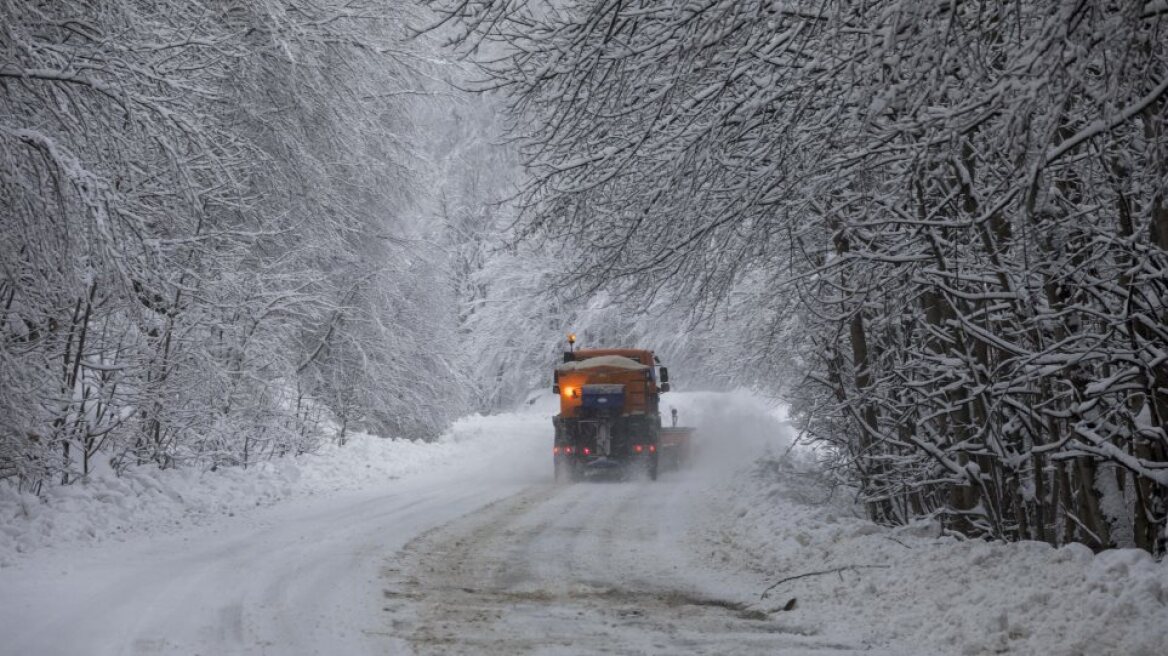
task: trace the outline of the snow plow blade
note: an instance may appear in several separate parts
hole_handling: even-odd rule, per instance
[[[662,467],[675,470],[689,466],[692,455],[695,429],[691,427],[662,427],[660,433],[660,455]]]

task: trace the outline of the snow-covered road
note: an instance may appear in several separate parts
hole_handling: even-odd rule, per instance
[[[405,638],[416,654],[795,654],[906,653],[873,651],[862,641],[843,635],[846,625],[827,632],[794,620],[757,598],[759,579],[711,559],[696,545],[693,522],[704,506],[693,477],[674,475],[657,482],[592,483],[565,487],[538,485],[410,543],[402,562],[388,571],[385,605],[395,635]]]
[[[137,654],[658,653],[768,653],[776,649],[847,653],[865,648],[771,616],[749,602],[759,585],[757,577],[735,578],[733,570],[703,558],[694,528],[709,522],[700,494],[708,480],[692,472],[667,474],[660,481],[600,482],[558,487],[550,481],[547,418],[537,411],[480,420],[458,448],[464,454],[431,471],[360,491],[299,500],[247,511],[173,534],[147,534],[79,549],[48,549],[0,571],[0,652],[7,654]]]
[[[1132,549],[1093,555],[1081,545],[999,544],[943,537],[928,523],[890,530],[863,520],[845,495],[834,495],[813,471],[797,472],[770,458],[749,466],[769,446],[783,448],[783,430],[772,411],[747,395],[674,395],[684,417],[694,418],[707,442],[695,470],[665,473],[660,480],[555,485],[550,478],[548,407],[460,421],[443,441],[433,446],[370,440],[265,472],[233,472],[193,478],[174,470],[142,479],[148,488],[127,488],[124,479],[94,483],[40,506],[0,499],[0,597],[0,655],[439,654],[984,654],[1161,654],[1168,634],[1168,566]],[[142,521],[124,522],[127,507],[143,514]],[[759,594],[773,582],[781,583],[766,600]],[[94,514],[117,518],[102,524]]]
[[[384,616],[378,605],[380,573],[398,550],[421,532],[471,512],[493,498],[509,495],[522,487],[432,479],[370,494],[351,495],[275,508],[231,520],[206,531],[123,545],[109,545],[66,559],[54,557],[33,560],[28,566],[0,574],[1,652],[8,654],[331,654],[388,653]]]
[[[286,500],[274,506],[237,512],[192,528],[166,534],[155,531],[93,546],[46,549],[0,571],[0,655],[197,654],[407,654],[409,645],[390,636],[388,619],[380,604],[384,570],[408,542],[428,530],[457,519],[496,500],[521,492],[545,474],[546,421],[524,416],[473,427],[473,432],[507,432],[489,445],[492,435],[477,435],[449,450],[466,452],[426,472],[357,491]]]

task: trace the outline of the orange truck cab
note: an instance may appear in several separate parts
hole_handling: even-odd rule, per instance
[[[564,362],[555,368],[553,391],[560,397],[560,414],[553,418],[555,433],[553,456],[557,480],[576,480],[588,474],[612,471],[622,474],[634,469],[644,470],[652,480],[657,477],[662,428],[659,406],[660,394],[669,390],[667,369],[662,367],[652,351],[639,349],[582,349],[564,352]]]

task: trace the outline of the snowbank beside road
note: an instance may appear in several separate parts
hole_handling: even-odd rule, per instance
[[[727,521],[706,531],[714,558],[748,563],[760,573],[760,593],[778,580],[823,571],[781,583],[770,592],[763,606],[778,609],[795,598],[795,609],[786,614],[792,621],[829,626],[843,621],[876,628],[880,641],[920,646],[936,654],[1034,654],[1159,656],[1168,644],[1168,562],[1156,563],[1145,551],[1115,550],[1096,555],[1077,543],[1058,549],[1042,543],[1007,544],[939,537],[935,526],[926,524],[890,530],[862,519],[845,492],[833,494],[816,475],[770,461],[756,466],[752,472],[717,485],[708,498],[724,507],[718,515]]]
[[[1168,561],[1156,562],[1145,551],[1118,549],[1096,555],[1079,543],[1056,549],[1044,543],[999,543],[943,537],[933,522],[889,529],[866,520],[846,489],[832,490],[810,461],[812,450],[788,451],[791,441],[783,410],[747,393],[713,394],[698,393],[667,396],[681,408],[683,421],[698,424],[702,448],[695,475],[705,475],[703,492],[695,496],[709,505],[692,538],[706,542],[710,560],[753,570],[757,576],[756,607],[775,611],[795,599],[793,611],[775,613],[792,622],[825,631],[850,624],[879,643],[919,646],[926,653],[971,655],[1002,653],[1028,654],[1158,656],[1168,647]],[[803,574],[776,586],[763,601],[757,597],[773,583]]]
[[[101,471],[74,485],[48,487],[42,499],[30,493],[18,493],[14,487],[0,482],[0,567],[12,564],[19,558],[46,548],[60,548],[150,533],[172,531],[293,498],[378,487],[389,481],[458,466],[468,454],[482,453],[490,440],[492,457],[505,457],[509,449],[525,450],[525,442],[514,438],[531,438],[536,431],[549,431],[544,402],[519,412],[488,417],[472,416],[458,420],[440,440],[431,443],[381,438],[366,434],[351,434],[346,446],[327,445],[317,453],[259,463],[247,469],[225,467],[213,472],[187,469],[161,470],[153,466],[133,467],[121,476]],[[521,477],[535,475],[529,470],[502,469],[500,476]]]
[[[17,493],[12,486],[0,485],[0,565],[8,564],[20,554],[30,553],[47,546],[57,547],[197,524],[217,516],[232,515],[248,508],[270,505],[286,498],[373,485],[416,472],[449,456],[450,443],[427,444],[355,434],[345,447],[325,446],[319,453],[258,463],[246,470],[232,466],[212,472],[183,469],[162,470],[152,466],[132,467],[120,477],[110,472],[99,472],[73,485],[48,487],[42,500],[29,493]]]

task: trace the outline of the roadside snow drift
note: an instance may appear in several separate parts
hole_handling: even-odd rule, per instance
[[[750,472],[719,484],[709,495],[714,511],[732,519],[706,531],[706,539],[717,558],[750,565],[760,573],[759,598],[769,609],[795,604],[789,616],[820,626],[844,623],[866,627],[878,642],[924,647],[927,654],[1025,654],[1161,656],[1168,650],[1168,562],[1156,562],[1145,552],[1126,548],[1095,554],[1078,543],[1056,549],[1044,543],[1001,543],[940,537],[937,525],[927,523],[892,529],[864,520],[844,489],[832,490],[818,474],[774,460],[761,462]]]
[[[458,420],[440,440],[431,443],[401,439],[388,439],[361,433],[350,434],[344,447],[328,444],[315,453],[258,463],[247,469],[231,467],[210,471],[186,469],[161,470],[155,466],[132,467],[120,477],[102,470],[73,485],[49,487],[41,499],[0,482],[0,567],[13,564],[20,557],[48,547],[59,549],[111,539],[125,540],[137,536],[211,523],[217,518],[293,499],[381,487],[395,480],[471,464],[477,470],[484,459],[496,463],[495,475],[523,481],[542,471],[523,464],[531,461],[529,442],[544,433],[547,400],[518,412],[489,417],[475,415]]]

